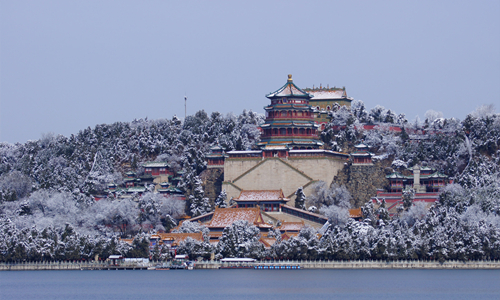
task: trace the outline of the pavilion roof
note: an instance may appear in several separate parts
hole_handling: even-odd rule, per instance
[[[144,167],[168,167],[168,163],[166,162],[148,162],[141,165]]]
[[[304,221],[300,221],[302,222],[282,222],[281,226],[278,227],[278,229],[282,232],[286,232],[290,231],[295,232],[299,232],[305,225]]]
[[[223,228],[230,226],[235,222],[239,220],[245,220],[252,224],[256,224],[263,223],[263,219],[259,209],[261,208],[256,207],[252,208],[216,208],[213,215],[212,219],[207,227]]]
[[[265,96],[268,98],[283,97],[292,97],[311,98],[311,95],[306,92],[305,92],[294,84],[292,78],[292,77],[291,73],[288,77],[287,83],[277,90]]]
[[[156,235],[162,240],[172,240],[177,243],[179,243],[183,241],[189,237],[195,240],[202,241],[203,241],[203,237],[202,232],[199,232],[195,233],[157,233]]]
[[[312,91],[308,92],[314,97],[314,100],[318,100],[337,99],[342,99],[346,98],[346,96],[345,91],[338,91],[340,90],[332,91],[328,91],[324,90],[326,91]]]
[[[363,217],[361,208],[356,208],[354,209],[349,209],[349,212],[350,218],[361,218]]]
[[[287,232],[283,233],[281,237],[282,237],[282,240],[287,240],[293,237],[297,237],[299,234],[299,232]]]
[[[273,237],[274,238],[266,237],[262,237],[258,240],[264,245],[265,248],[269,249],[275,242],[276,244],[277,239]]]
[[[399,178],[404,179],[402,178],[407,178],[407,177],[397,172],[393,172],[392,174],[386,176],[386,178],[391,179],[395,179]]]
[[[347,96],[345,88],[335,88],[337,87],[330,88],[321,87],[317,88],[307,88],[303,89],[310,94],[314,97],[314,100],[319,100],[338,99],[342,99],[347,98]]]
[[[238,198],[234,199],[236,201],[240,200],[241,201],[257,201],[276,200],[280,200],[289,201],[289,199],[285,197],[282,190],[278,190],[242,190]]]

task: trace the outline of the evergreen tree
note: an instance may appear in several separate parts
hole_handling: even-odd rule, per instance
[[[306,199],[306,197],[303,191],[303,187],[299,187],[297,191],[295,193],[296,197],[295,202],[295,207],[301,209],[305,210],[306,209],[305,205]]]
[[[222,208],[226,208],[227,206],[226,200],[227,198],[227,194],[225,190],[224,188],[216,199],[214,205],[216,207]]]
[[[382,222],[386,222],[389,221],[390,217],[389,212],[386,207],[386,203],[385,199],[382,199],[382,201],[380,201],[380,205],[378,209],[377,210],[378,219],[384,221]]]
[[[415,191],[412,189],[408,189],[403,191],[402,200],[403,202],[403,206],[406,211],[412,206],[415,194]]]
[[[264,246],[259,242],[260,236],[260,230],[254,225],[245,220],[239,220],[224,229],[223,234],[217,246],[218,257],[240,257],[261,258],[264,254]]]
[[[194,180],[194,184],[193,188],[192,195],[189,195],[190,209],[190,214],[194,217],[205,214],[211,211],[211,207],[208,198],[204,197],[204,192],[201,179],[197,175]]]

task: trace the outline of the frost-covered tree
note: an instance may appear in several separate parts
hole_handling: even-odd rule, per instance
[[[349,192],[345,186],[340,186],[335,183],[328,187],[326,183],[321,181],[313,186],[313,191],[309,197],[307,198],[308,206],[312,206],[313,205],[317,207],[335,205],[344,208],[350,208],[350,202],[351,196]]]
[[[210,259],[212,253],[214,253],[214,247],[208,242],[195,240],[188,236],[185,240],[180,243],[177,249],[177,254],[186,254],[192,259],[196,258],[201,257],[205,259]]]
[[[222,208],[226,208],[227,206],[227,201],[226,203],[227,198],[227,194],[224,188],[215,200],[214,205],[216,207]]]
[[[306,210],[305,203],[307,199],[303,191],[303,187],[299,187],[295,193],[296,197],[295,200],[295,207],[301,209]]]
[[[184,208],[184,204],[182,201],[167,197],[157,193],[148,192],[141,196],[138,202],[139,214],[138,222],[144,226],[148,226],[156,230],[167,231],[176,226],[175,218],[179,218],[183,214]]]
[[[173,230],[172,232],[177,233],[193,233],[202,232],[203,236],[204,236],[204,240],[208,241],[208,239],[209,229],[205,226],[200,223],[196,222],[185,221],[181,223],[179,227]]]
[[[201,179],[196,176],[192,195],[189,195],[190,211],[192,216],[194,217],[208,213],[212,210],[210,204],[209,199],[204,196],[204,192]]]
[[[374,206],[372,201],[368,201],[361,209],[364,217],[364,223],[371,225],[374,225],[376,222],[376,216],[374,210]]]
[[[405,210],[407,210],[411,207],[415,196],[415,192],[414,189],[405,189],[404,191],[403,189],[402,196],[403,206]]]
[[[298,236],[290,238],[289,240],[285,240],[280,243],[273,244],[272,251],[277,258],[284,259],[318,259],[319,250],[318,246],[319,242],[316,231],[313,227],[305,226],[300,232]]]
[[[376,211],[379,221],[387,222],[390,218],[389,211],[387,210],[386,203],[385,199],[380,200],[382,201],[378,201],[379,206]]]
[[[422,220],[427,214],[428,210],[427,205],[425,202],[419,201],[420,202],[415,202],[409,209],[402,214],[401,219],[405,221],[409,226],[413,226],[416,222]]]
[[[224,229],[223,234],[217,246],[217,252],[219,257],[239,257],[262,258],[264,254],[264,246],[259,242],[260,236],[260,230],[255,225],[251,224],[247,221],[239,220]]]
[[[0,176],[0,190],[2,194],[7,199],[12,201],[17,199],[21,199],[27,196],[32,191],[32,186],[31,179],[27,176],[16,170],[14,170]],[[10,195],[10,198],[5,196]]]
[[[321,207],[320,212],[327,217],[330,224],[342,226],[346,224],[350,216],[349,215],[349,210],[346,208],[337,206],[333,204],[333,205]]]

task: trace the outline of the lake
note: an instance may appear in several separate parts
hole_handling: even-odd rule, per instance
[[[289,300],[300,299],[406,299],[500,299],[500,270],[320,270],[243,270],[213,270],[139,271],[11,271],[0,272],[0,299],[162,299],[285,299]]]

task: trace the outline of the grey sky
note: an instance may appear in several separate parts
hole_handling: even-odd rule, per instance
[[[40,138],[42,133],[51,132],[67,136],[89,126],[146,117],[150,119],[184,117],[184,94],[188,95],[188,115],[200,110],[240,113],[244,108],[263,113],[263,107],[269,103],[264,95],[281,87],[291,72],[296,84],[302,88],[323,85],[346,87],[349,96],[364,101],[368,110],[378,104],[413,119],[418,115],[423,119],[425,112],[430,109],[443,112],[444,116],[462,119],[479,105],[492,103],[500,109],[500,1],[210,1],[0,1],[0,142],[21,142]]]

